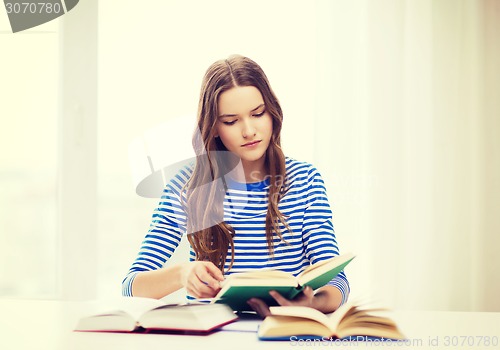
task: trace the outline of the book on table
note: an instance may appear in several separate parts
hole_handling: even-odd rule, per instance
[[[138,297],[127,297],[118,301],[112,310],[90,314],[81,318],[78,322],[74,330],[79,331],[124,332],[152,332],[157,331],[162,332],[194,333],[207,334],[224,325],[233,322],[238,318],[231,308],[223,304],[194,303],[180,304],[167,304],[161,300]]]
[[[288,306],[270,307],[271,315],[266,317],[260,326],[258,332],[259,340],[291,340],[293,336],[296,339],[305,339],[309,338],[330,339],[365,340],[369,339],[404,340],[405,338],[395,323],[388,315],[388,310],[381,308],[372,308],[351,302],[347,302],[329,316],[313,308],[300,306]]]
[[[270,305],[276,305],[275,301],[269,294],[269,290],[275,290],[288,299],[292,299],[302,292],[305,287],[309,286],[314,290],[325,285],[333,279],[355,256],[351,253],[347,253],[333,258],[321,261],[308,267],[301,273],[297,277],[291,274],[283,271],[267,269],[256,270],[229,275],[221,284],[221,289],[216,296],[212,299],[212,303],[223,303],[229,305],[233,310],[240,311],[250,310],[247,300],[253,297],[262,299]]]

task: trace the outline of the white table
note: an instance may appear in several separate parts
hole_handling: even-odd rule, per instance
[[[461,312],[417,311],[400,310],[394,312],[393,317],[408,338],[407,344],[370,343],[355,342],[345,343],[318,342],[314,343],[282,342],[264,342],[258,340],[255,331],[259,321],[244,321],[233,324],[227,328],[240,329],[221,331],[205,336],[154,334],[92,333],[72,332],[73,328],[80,317],[88,312],[89,303],[53,301],[0,299],[0,349],[67,350],[87,349],[98,350],[102,349],[111,350],[115,349],[124,350],[132,349],[151,350],[173,349],[204,350],[241,350],[311,348],[345,349],[349,348],[374,349],[388,348],[409,349],[500,349],[500,344],[494,345],[494,338],[500,343],[500,313]],[[481,337],[490,337],[490,345],[486,345],[486,339]]]

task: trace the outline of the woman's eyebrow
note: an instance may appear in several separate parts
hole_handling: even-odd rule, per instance
[[[218,117],[218,118],[229,117],[235,117],[238,115],[236,114],[223,114]],[[260,105],[251,110],[250,112],[254,112],[260,108],[266,105],[264,104],[260,104]]]

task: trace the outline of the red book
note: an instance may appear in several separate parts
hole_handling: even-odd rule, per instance
[[[146,298],[130,297],[121,300],[113,310],[91,314],[80,318],[74,330],[84,332],[162,332],[182,334],[207,334],[226,324],[233,322],[238,318],[229,306],[222,304],[192,303],[184,304],[166,304],[160,300]]]

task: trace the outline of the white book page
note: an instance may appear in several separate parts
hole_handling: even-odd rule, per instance
[[[309,281],[329,271],[355,257],[354,254],[349,252],[335,257],[327,260],[321,261],[313,265],[308,266],[304,271],[297,276],[298,282],[299,280],[300,285],[306,284]]]
[[[320,323],[329,328],[330,328],[330,320],[328,316],[321,312],[315,309],[310,307],[300,306],[279,306],[277,307],[270,307],[270,311],[272,315],[287,316],[299,317],[306,318],[313,320]]]
[[[328,323],[329,327],[333,330],[337,330],[337,328],[340,323],[345,316],[349,311],[351,309],[354,307],[355,301],[351,301],[346,303],[341,306],[335,311],[328,316],[327,317],[328,319]]]
[[[121,298],[103,300],[99,300],[88,303],[88,311],[87,316],[108,315],[116,315],[125,312],[131,316],[135,320],[136,320],[147,311],[160,306],[165,305],[165,303],[160,300],[150,298],[134,297],[123,297]]]

